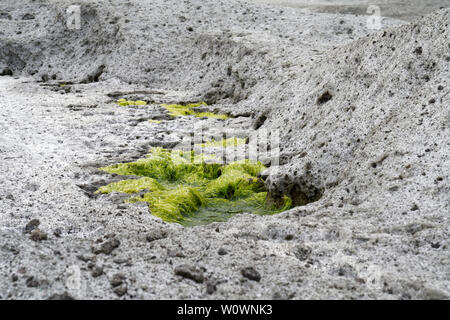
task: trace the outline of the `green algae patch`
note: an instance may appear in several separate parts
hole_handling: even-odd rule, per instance
[[[227,115],[220,114],[216,114],[211,112],[200,112],[193,109],[203,106],[208,106],[204,101],[199,103],[189,104],[185,105],[175,104],[162,104],[161,106],[167,110],[172,117],[187,116],[194,116],[200,118],[204,117],[225,120],[229,118]]]
[[[114,191],[130,194],[129,202],[147,202],[152,214],[168,222],[174,222],[187,226],[199,225],[217,221],[225,221],[237,213],[250,212],[257,214],[274,214],[289,209],[293,203],[286,196],[276,207],[267,203],[267,194],[263,182],[258,176],[265,167],[259,162],[247,160],[241,160],[224,165],[217,163],[206,163],[204,154],[197,155],[192,151],[170,150],[159,148],[152,148],[146,158],[140,159],[135,162],[117,164],[102,168],[105,172],[127,176],[132,175],[143,177],[115,182],[99,188],[98,193],[106,194]],[[137,193],[141,195],[133,195]]]
[[[154,215],[162,219],[167,222],[181,222],[190,217],[202,206],[207,202],[200,191],[195,188],[180,185],[173,189],[167,190],[159,190],[155,192],[149,192],[142,196],[129,199],[128,202],[135,202],[142,201],[148,203],[151,211]]]
[[[147,105],[147,102],[141,100],[137,100],[135,101],[123,99],[120,99],[116,101],[116,105],[117,104],[121,106],[140,106]]]
[[[195,145],[203,148],[220,147],[224,148],[231,147],[235,147],[246,144],[246,139],[242,138],[234,137],[226,139],[218,140],[213,139],[207,142],[201,144],[197,144]]]
[[[147,177],[143,177],[145,178],[125,180],[117,182],[112,183],[106,186],[100,187],[96,193],[108,194],[114,191],[131,194],[139,192],[145,190],[153,191],[166,190],[157,180]]]
[[[163,122],[160,120],[154,120],[153,119],[149,120],[150,123],[159,124]]]

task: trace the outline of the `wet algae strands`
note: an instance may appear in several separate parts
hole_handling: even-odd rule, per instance
[[[153,148],[147,157],[135,162],[116,164],[101,169],[107,172],[122,175],[135,175],[143,178],[125,180],[109,184],[98,189],[97,193],[107,194],[114,191],[130,194],[129,202],[147,202],[153,215],[157,216],[168,222],[175,222],[187,226],[204,224],[216,221],[225,221],[237,213],[248,212],[259,214],[273,214],[281,212],[290,208],[292,203],[288,197],[284,198],[280,207],[273,207],[266,204],[267,193],[264,189],[264,184],[257,176],[265,168],[261,163],[248,160],[243,160],[224,165],[216,163],[206,163],[202,161],[204,155],[195,155],[193,151],[168,150],[161,148]],[[138,191],[142,195],[135,195]]]
[[[208,106],[204,101],[200,103],[190,104],[185,105],[173,104],[162,104],[161,106],[167,110],[171,116],[175,117],[192,115],[199,118],[203,118],[204,117],[225,120],[229,118],[227,115],[221,114],[217,114],[210,112],[200,112],[193,109],[203,106]]]

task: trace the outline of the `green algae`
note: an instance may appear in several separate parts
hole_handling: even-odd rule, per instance
[[[152,214],[168,222],[174,222],[187,226],[209,223],[215,221],[225,221],[233,215],[244,212],[252,212],[256,214],[274,214],[289,209],[293,202],[286,196],[278,206],[269,205],[266,200],[267,196],[263,182],[257,175],[266,168],[259,162],[247,160],[242,160],[223,165],[216,163],[205,163],[203,154],[197,155],[192,151],[170,150],[159,148],[152,148],[146,158],[140,159],[135,162],[115,164],[101,169],[107,172],[125,176],[132,175],[143,177],[138,179],[131,179],[112,183],[99,189],[97,193],[123,192],[131,195],[145,190],[145,194],[132,197],[126,201],[133,202],[147,202]]]
[[[163,122],[160,120],[156,120],[150,119],[149,121],[150,123],[159,124]]]
[[[155,191],[164,190],[166,189],[156,180],[148,177],[143,177],[145,178],[124,180],[117,182],[112,183],[106,186],[100,187],[96,193],[100,193],[105,194],[110,193],[114,191],[131,194],[139,192],[143,190]]]
[[[116,105],[117,104],[121,106],[140,106],[147,105],[147,102],[141,100],[137,100],[135,101],[123,99],[120,99],[116,101]]]
[[[204,101],[199,103],[189,104],[185,105],[175,104],[162,104],[161,106],[167,110],[172,117],[187,116],[194,116],[200,118],[204,117],[225,120],[229,118],[227,115],[221,114],[217,114],[210,112],[199,112],[193,109],[203,106],[208,106]]]
[[[197,144],[195,145],[203,148],[218,147],[228,148],[226,147],[235,147],[246,144],[246,139],[242,138],[234,137],[232,137],[227,139],[217,140],[213,139],[207,142],[201,144]]]

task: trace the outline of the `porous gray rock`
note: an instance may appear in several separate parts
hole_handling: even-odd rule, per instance
[[[382,31],[367,30],[367,16],[344,15],[221,0],[83,1],[81,5],[81,29],[68,29],[66,11],[73,1],[0,1],[0,71],[9,68],[15,77],[0,77],[0,245],[0,297],[43,300],[55,293],[66,292],[75,299],[115,299],[119,296],[138,299],[258,299],[262,298],[329,299],[444,299],[450,295],[448,218],[449,206],[449,73],[448,34],[449,8],[406,22],[382,18]],[[141,159],[152,146],[174,147],[200,123],[218,135],[225,127],[246,132],[280,131],[280,170],[270,169],[260,174],[275,203],[284,195],[292,196],[296,207],[279,215],[259,216],[248,213],[237,215],[224,222],[186,228],[159,220],[144,203],[124,204],[122,194],[99,195],[94,192],[102,185],[122,179],[97,170],[104,165]],[[215,111],[235,116],[225,121],[187,117],[171,119],[158,104],[202,101],[206,100]],[[42,230],[61,230],[44,242],[29,241],[23,230],[31,218],[40,218]],[[93,278],[89,271],[95,262],[109,275],[125,272],[127,278],[113,287],[104,277]],[[257,284],[243,280],[241,270],[254,265],[263,276]],[[147,106],[119,107],[113,102],[120,98],[149,101]],[[199,282],[221,279],[219,287],[180,280],[184,276]],[[134,262],[129,266],[116,262],[115,250]],[[79,279],[79,291],[67,288],[67,280]],[[77,259],[91,255],[93,246],[98,262]],[[51,279],[36,290],[34,279]],[[11,282],[12,274],[32,280]],[[150,236],[157,230],[165,230],[166,236]],[[164,119],[158,126],[145,119]],[[222,247],[230,251],[226,256],[217,254]],[[22,21],[24,14],[32,14],[36,18]],[[28,188],[38,180],[40,188]],[[133,294],[125,295],[132,283]],[[185,266],[174,272],[174,266]]]

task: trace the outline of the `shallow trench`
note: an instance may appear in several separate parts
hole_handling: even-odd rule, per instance
[[[109,164],[99,168],[103,179],[92,184],[80,186],[92,197],[107,196],[113,195],[115,201],[132,203],[139,202],[147,203],[151,213],[167,222],[178,223],[184,226],[192,226],[225,221],[237,214],[248,212],[261,215],[272,215],[319,200],[323,194],[320,190],[290,182],[288,187],[284,186],[283,193],[273,189],[269,193],[265,183],[266,172],[278,169],[279,159],[279,150],[271,149],[272,135],[265,133],[252,133],[256,123],[260,122],[260,118],[242,117],[235,118],[220,111],[220,106],[210,106],[203,102],[196,103],[162,104],[157,105],[161,112],[148,119],[140,119],[161,130],[171,123],[178,127],[183,126],[182,121],[188,117],[192,123],[193,131],[184,132],[183,136],[178,143],[161,140],[150,146],[149,150],[138,159],[125,159],[119,163]],[[136,94],[110,102],[116,104],[118,108],[144,108],[154,102]],[[205,125],[205,121],[212,121],[215,125]]]

